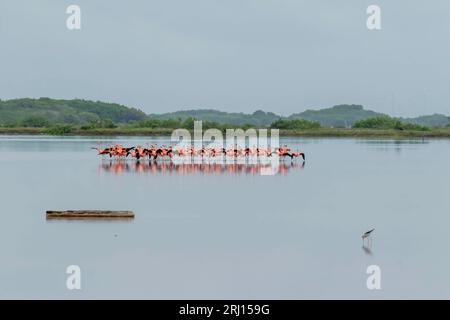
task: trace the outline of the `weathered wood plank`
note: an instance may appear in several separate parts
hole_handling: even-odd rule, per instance
[[[121,211],[99,210],[75,210],[55,211],[49,210],[45,212],[48,219],[59,218],[94,218],[98,219],[99,218],[134,218],[134,213],[131,211]]]

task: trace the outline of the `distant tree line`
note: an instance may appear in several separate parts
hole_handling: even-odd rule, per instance
[[[315,121],[311,121],[302,119],[295,119],[291,120],[285,119],[280,119],[278,120],[273,122],[270,127],[272,128],[288,130],[300,130],[317,129],[321,127],[320,123]]]
[[[7,127],[42,128],[50,128],[54,131],[59,132],[69,132],[74,128],[78,128],[82,130],[103,129],[113,129],[118,127],[125,128],[172,129],[182,128],[190,130],[194,130],[194,118],[178,119],[162,119],[148,118],[144,120],[136,121],[131,121],[125,124],[116,123],[109,118],[103,119],[92,120],[85,124],[78,126],[62,123],[53,123],[44,117],[36,116],[30,116],[13,125]],[[386,116],[381,116],[358,121],[351,127],[358,129],[383,129],[406,130],[424,131],[429,130],[429,127],[423,126],[417,124],[404,122],[399,119]],[[259,128],[267,128],[286,130],[312,130],[322,128],[319,122],[300,119],[278,119],[270,124],[270,126],[259,126]],[[202,121],[202,128],[205,130],[211,128],[216,128],[223,131],[227,129],[238,128],[246,129],[251,128],[258,128],[258,127],[251,124],[238,125],[230,124],[225,124],[212,121]]]
[[[126,123],[132,121],[139,121],[147,118],[148,116],[140,110],[113,103],[109,103],[77,99],[69,100],[61,100],[46,98],[33,99],[25,98],[26,99],[0,100],[0,126],[7,127],[46,127],[53,126],[57,124],[76,125],[87,125],[108,119],[115,123]]]
[[[386,129],[403,130],[426,131],[430,129],[425,126],[418,125],[418,124],[402,122],[401,120],[386,116],[378,117],[361,120],[357,122],[353,125],[353,128],[376,129]]]
[[[284,130],[315,130],[324,127],[366,129],[384,129],[426,131],[431,127],[439,127],[450,126],[450,120],[445,115],[437,114],[412,118],[394,118],[387,115],[366,110],[360,105],[338,105],[331,108],[316,110],[309,110],[286,117],[279,116],[274,113],[258,110],[251,114],[225,112],[208,109],[178,111],[169,113],[148,115],[136,108],[130,108],[119,104],[85,100],[80,99],[64,100],[46,98],[32,99],[0,100],[0,127],[23,128],[41,128],[51,133],[68,133],[75,129],[80,130],[123,129],[174,129],[178,128],[193,129],[195,120],[202,120],[202,129],[216,128],[222,130],[230,128],[270,128]]]

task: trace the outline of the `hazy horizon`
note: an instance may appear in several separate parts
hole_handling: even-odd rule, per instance
[[[367,109],[395,116],[412,117],[437,113],[448,114],[450,67],[448,62],[450,30],[450,2],[437,0],[431,4],[415,0],[406,2],[351,0],[339,4],[335,1],[251,0],[232,0],[225,2],[205,0],[179,1],[135,1],[133,5],[116,1],[49,1],[3,0],[0,4],[0,64],[2,72],[0,78],[0,99],[48,97],[66,99],[75,98],[113,102],[140,109],[147,113],[160,113],[194,109],[214,109],[222,111],[252,113],[257,109],[285,116],[311,109],[320,109],[342,104],[361,104]],[[381,7],[382,30],[370,31],[366,28],[366,8],[374,3]],[[66,25],[66,7],[74,3],[81,7],[82,30],[67,30]]]

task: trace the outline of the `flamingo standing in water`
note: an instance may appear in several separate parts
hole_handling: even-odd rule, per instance
[[[91,149],[97,150],[99,155],[109,155],[110,157],[115,156],[121,157],[123,156],[127,157],[130,153],[131,150],[135,149],[135,147],[130,147],[126,148],[119,145],[115,145],[117,146],[114,146],[102,149],[100,148],[93,148]]]
[[[98,155],[110,155],[108,156],[112,157],[111,149],[109,148],[103,148],[105,149],[98,148],[92,147],[94,148],[90,148],[98,151]]]

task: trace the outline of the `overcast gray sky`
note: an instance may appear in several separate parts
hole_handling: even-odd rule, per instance
[[[0,0],[0,99],[26,97],[80,98],[116,102],[140,108],[147,112],[162,112],[193,108],[212,108],[228,111],[250,112],[261,109],[285,115],[311,108],[316,109],[343,103],[363,104],[367,108],[396,115],[411,116],[436,112],[450,114],[450,0],[421,1],[311,0],[160,0],[156,1],[70,0]],[[369,4],[378,4],[382,11],[382,31],[369,31],[366,26],[366,10]],[[82,28],[76,32],[66,29],[66,7],[75,3],[81,7]]]

